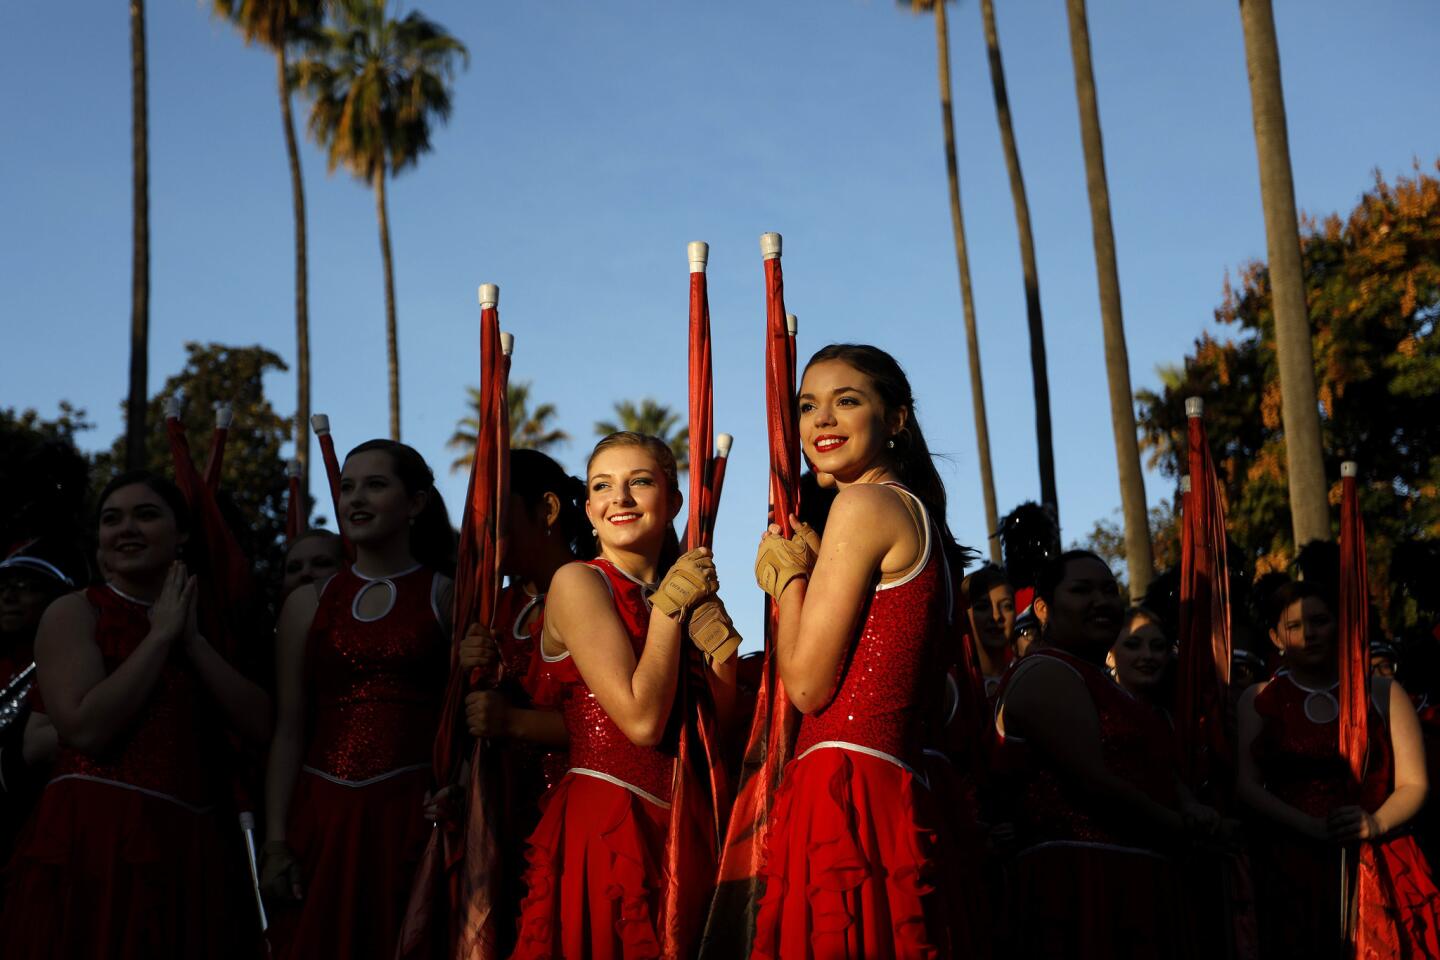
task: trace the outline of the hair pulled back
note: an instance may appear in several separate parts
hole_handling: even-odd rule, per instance
[[[540,507],[547,493],[557,497],[560,507],[557,523],[561,535],[573,554],[582,559],[593,557],[594,547],[583,505],[586,498],[586,486],[584,482],[566,473],[559,463],[544,453],[531,449],[515,449],[510,454],[510,492],[519,497],[527,510],[532,512]]]
[[[1309,598],[1316,598],[1325,603],[1330,613],[1334,616],[1338,610],[1338,603],[1332,592],[1320,583],[1307,580],[1303,581],[1292,580],[1280,586],[1270,595],[1267,613],[1267,623],[1270,628],[1278,630],[1287,610],[1296,603]]]
[[[675,456],[668,443],[657,437],[632,431],[619,431],[610,434],[598,441],[587,459],[587,481],[589,471],[596,457],[605,450],[617,447],[628,446],[640,447],[650,453],[660,467],[667,481],[670,496],[677,498],[682,496],[678,480],[678,467]],[[657,578],[663,577],[680,554],[679,541],[672,524],[667,524],[665,538],[657,564]],[[588,500],[588,482],[585,492]]]
[[[1087,549],[1071,549],[1050,560],[1041,571],[1035,587],[1036,596],[1045,600],[1047,604],[1052,603],[1059,584],[1064,581],[1067,567],[1072,561],[1083,560],[1093,560],[1110,569],[1108,563],[1096,553]]]
[[[191,526],[191,513],[188,503],[180,489],[169,479],[148,470],[141,469],[123,472],[109,481],[102,490],[97,502],[99,510],[103,510],[106,501],[118,490],[135,485],[142,485],[148,488],[164,502],[174,515],[177,528],[183,532],[189,531]],[[98,509],[96,521],[98,526]]]
[[[455,563],[455,536],[444,502],[434,484],[434,474],[424,459],[414,448],[400,442],[386,439],[374,439],[356,446],[346,456],[346,461],[360,453],[378,451],[387,454],[397,477],[408,495],[426,494],[425,504],[410,529],[410,552],[417,561],[448,576],[453,576]]]

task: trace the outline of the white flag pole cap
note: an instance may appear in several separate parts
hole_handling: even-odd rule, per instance
[[[1354,461],[1343,461],[1340,470],[1342,478],[1354,478],[1358,476],[1358,464]]]
[[[716,437],[717,456],[721,458],[727,458],[730,452],[733,444],[733,435],[726,433],[719,433]]]
[[[249,811],[244,811],[239,814],[240,827],[244,831],[249,831],[253,832],[256,828],[256,820],[253,812]]]
[[[1200,397],[1190,397],[1185,400],[1185,411],[1187,418],[1199,418],[1203,417],[1204,405],[1204,400]]]
[[[177,395],[172,395],[166,399],[165,406],[165,415],[166,419],[179,419],[181,414],[181,398]]]
[[[233,421],[233,409],[230,403],[221,401],[215,404],[216,424],[217,428],[222,429],[228,429],[231,425]]]
[[[314,432],[318,435],[328,435],[330,432],[330,423],[328,415],[318,413],[311,416],[311,424]]]
[[[1180,476],[1179,487],[1180,491],[1183,495],[1192,492],[1192,480],[1189,474]]]
[[[786,326],[788,335],[792,337],[797,336],[798,326],[798,317],[794,314],[786,314]]]
[[[511,356],[513,352],[515,340],[515,336],[511,333],[502,331],[499,335],[500,344],[503,355],[507,357]]]
[[[708,243],[701,241],[692,241],[687,246],[687,253],[691,273],[705,273],[708,260]]]
[[[291,459],[287,461],[286,473],[288,477],[296,478],[300,477],[302,472],[302,467],[300,459]]]
[[[487,283],[479,285],[478,292],[478,298],[481,308],[498,306],[499,289],[497,284]]]
[[[782,238],[779,233],[768,232],[761,235],[760,242],[763,260],[774,259],[781,257],[782,245]]]

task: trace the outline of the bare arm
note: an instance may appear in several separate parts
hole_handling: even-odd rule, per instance
[[[672,708],[678,676],[680,623],[656,611],[650,617],[645,647],[637,662],[628,636],[614,608],[607,585],[599,572],[585,564],[572,562],[555,573],[547,600],[545,635],[568,649],[583,680],[616,725],[635,744],[648,747],[658,744]]]
[[[1102,750],[1100,721],[1085,682],[1068,666],[1049,658],[1040,658],[1013,676],[1004,702],[1002,718],[1006,732],[1025,739],[1063,773],[1102,804],[1114,806],[1167,835],[1178,833],[1184,826],[1180,813],[1156,802],[1129,781],[1107,769]]]
[[[185,642],[186,651],[204,686],[215,699],[227,723],[247,742],[258,746],[270,743],[273,731],[272,705],[269,695],[257,684],[244,675],[219,654],[206,638],[197,632],[189,636]]]
[[[842,490],[831,507],[815,566],[808,582],[798,578],[787,585],[779,601],[777,643],[778,668],[790,700],[802,713],[819,711],[833,698],[843,661],[853,641],[886,559],[893,553],[908,553],[911,563],[921,547],[908,511],[895,493],[877,485],[864,484]]]
[[[284,841],[287,829],[289,808],[304,749],[305,692],[304,687],[304,654],[309,632],[318,604],[318,592],[312,588],[302,588],[294,591],[285,602],[279,618],[276,640],[276,674],[277,708],[267,767],[265,791],[268,841]]]
[[[563,747],[568,745],[568,735],[564,725],[562,716],[558,711],[528,708],[511,708],[507,711],[506,724],[506,735],[512,738],[548,746]]]
[[[152,693],[175,643],[184,627],[187,604],[193,601],[195,587],[178,565],[171,572],[163,595],[152,610],[151,629],[132,653],[110,674],[106,674],[102,656],[94,637],[96,622],[94,614],[83,594],[71,594],[53,603],[43,616],[37,632],[35,647],[38,679],[46,707],[61,742],[92,756],[101,755],[142,711]]]
[[[1394,790],[1374,815],[1379,835],[1384,835],[1408,823],[1423,808],[1428,792],[1428,783],[1422,734],[1418,719],[1409,697],[1397,682],[1388,682],[1389,724],[1394,761]],[[1375,678],[1375,683],[1388,683],[1382,678]]]
[[[1242,694],[1237,706],[1239,770],[1237,780],[1237,795],[1241,801],[1263,817],[1310,839],[1324,839],[1328,836],[1324,821],[1309,815],[1277,798],[1265,788],[1261,771],[1253,755],[1253,745],[1263,725],[1254,704],[1256,696],[1267,686],[1268,682],[1252,686]]]

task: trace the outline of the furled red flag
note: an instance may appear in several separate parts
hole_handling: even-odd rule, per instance
[[[1193,789],[1228,772],[1232,758],[1225,730],[1231,656],[1226,525],[1220,485],[1213,463],[1203,420],[1203,399],[1196,397],[1186,399],[1189,492],[1183,495],[1176,718],[1182,774]],[[1225,794],[1225,784],[1213,783],[1217,799]]]
[[[300,478],[303,464],[297,459],[292,459],[287,462],[287,479],[288,483],[286,524],[285,533],[287,543],[292,542],[298,537],[303,528],[302,516],[305,512],[305,507],[301,500]]]
[[[341,468],[337,456],[328,415],[324,414],[314,414],[311,418],[312,428],[320,448],[330,490],[332,506],[337,531],[341,529],[339,517],[340,508],[339,504],[341,475]]]
[[[212,493],[219,490],[225,450],[230,426],[233,418],[233,410],[229,403],[218,403],[215,408],[216,418],[204,475],[205,484]]]
[[[1364,524],[1358,501],[1357,464],[1351,460],[1341,464],[1342,487],[1340,537],[1339,623],[1340,627],[1339,678],[1340,711],[1339,716],[1339,748],[1357,782],[1363,777],[1368,739],[1369,666],[1368,611],[1369,593]]]
[[[397,958],[445,956],[457,960],[489,960],[498,956],[500,925],[514,919],[496,915],[497,892],[501,879],[496,837],[498,789],[494,784],[498,754],[484,739],[471,739],[462,724],[465,697],[482,678],[462,675],[458,668],[458,645],[472,622],[492,627],[501,584],[499,557],[502,550],[509,494],[508,350],[501,347],[514,341],[499,331],[497,286],[484,283],[479,292],[481,311],[480,338],[481,391],[476,444],[462,522],[454,589],[452,663],[433,755],[434,779],[439,786],[459,783],[463,758],[469,749],[469,775],[461,785],[466,796],[458,818],[442,821],[432,835],[416,875],[397,950]]]
[[[754,937],[754,918],[760,894],[760,867],[768,837],[770,808],[784,768],[791,756],[798,726],[798,713],[789,702],[779,677],[773,649],[775,614],[773,603],[767,597],[765,654],[755,716],[751,726],[721,857],[719,876],[701,948],[701,957],[728,958],[750,955]],[[798,509],[800,448],[795,406],[797,367],[795,349],[784,307],[780,234],[768,233],[760,238],[766,280],[766,399],[770,465],[770,500],[772,517],[787,537],[791,534],[790,518]]]

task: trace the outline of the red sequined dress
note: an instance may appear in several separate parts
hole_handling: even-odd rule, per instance
[[[934,741],[926,720],[937,715],[944,698],[944,659],[940,641],[947,627],[948,576],[942,552],[927,516],[924,552],[916,567],[900,580],[877,586],[831,702],[801,720],[795,751],[776,796],[763,869],[766,885],[756,920],[755,958],[903,958],[947,956],[952,941],[937,879],[937,806],[924,778],[924,747]]]
[[[541,651],[543,665],[532,693],[536,704],[560,709],[569,735],[569,772],[542,798],[540,822],[528,841],[526,883],[529,890],[522,905],[516,958],[565,958],[603,960],[660,957],[661,897],[665,887],[665,847],[676,758],[670,753],[633,744],[608,716],[584,682],[568,653],[552,660]],[[650,616],[648,588],[604,559],[588,562],[602,576],[637,656],[642,653]]]
[[[1267,824],[1253,844],[1262,956],[1359,957],[1363,959],[1440,957],[1440,898],[1428,865],[1413,836],[1406,832],[1359,844],[1358,876],[1351,886],[1356,892],[1356,949],[1340,946],[1341,849],[1336,845],[1304,838]],[[1394,759],[1386,717],[1372,698],[1369,722],[1368,758],[1363,779],[1357,783],[1339,752],[1334,687],[1320,691],[1304,687],[1283,669],[1255,698],[1254,705],[1263,725],[1251,748],[1268,792],[1312,817],[1325,818],[1337,807],[1357,805],[1372,813],[1384,803],[1394,788]],[[1317,723],[1311,716],[1329,719]]]
[[[304,899],[299,907],[276,916],[273,930],[278,956],[307,960],[312,957],[393,958],[413,875],[432,826],[423,816],[425,794],[431,785],[431,754],[449,667],[448,645],[437,604],[443,577],[421,566],[386,578],[367,578],[352,570],[341,571],[324,585],[307,641],[305,661],[308,747],[291,803],[287,839],[302,868]],[[387,594],[391,601],[379,615],[362,618],[360,611],[371,590]]]
[[[6,872],[5,910],[0,920],[0,952],[7,958],[119,958],[123,960],[253,956],[258,946],[253,899],[243,858],[241,834],[215,761],[224,733],[208,696],[177,645],[143,707],[125,730],[96,757],[62,744],[37,809]],[[103,586],[84,591],[96,615],[94,640],[109,676],[140,646],[150,629],[149,607]]]
[[[1014,920],[1009,931],[1011,953],[1018,957],[1130,960],[1189,957],[1187,922],[1182,911],[1182,877],[1171,860],[1156,848],[1154,835],[1129,816],[1100,801],[1027,740],[1004,731],[1004,701],[1018,679],[1042,662],[1057,662],[1072,670],[1084,685],[1098,717],[1103,760],[1108,771],[1131,782],[1153,800],[1173,809],[1178,805],[1173,766],[1166,761],[1164,717],[1117,686],[1101,668],[1067,652],[1043,646],[1012,665],[1000,692],[996,769],[1015,822],[1018,852],[1010,866],[1007,898]]]

